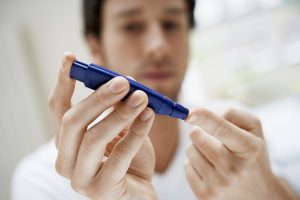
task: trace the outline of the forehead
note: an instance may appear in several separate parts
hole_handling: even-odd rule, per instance
[[[186,0],[106,0],[106,2],[103,9],[105,17],[112,17],[116,19],[121,18],[144,14],[152,15],[155,14],[162,14],[173,15],[182,14],[187,12],[186,4]]]

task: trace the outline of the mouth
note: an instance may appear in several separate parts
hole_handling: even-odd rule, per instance
[[[144,79],[155,81],[162,81],[173,77],[175,75],[171,72],[163,71],[150,71],[152,72],[148,72],[142,73],[141,77]]]

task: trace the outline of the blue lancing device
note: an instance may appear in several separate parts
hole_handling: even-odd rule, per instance
[[[163,95],[135,81],[127,77],[105,68],[94,64],[86,64],[82,62],[78,61],[74,61],[72,65],[70,73],[70,77],[84,83],[85,86],[91,89],[96,90],[100,86],[115,77],[120,76],[124,77],[128,80],[130,85],[130,89],[126,97],[136,90],[140,90],[144,91],[147,95],[149,100],[148,107],[152,108],[155,113],[162,115],[168,115],[172,117],[177,118],[184,120],[186,119],[189,113],[188,109],[178,103],[175,102]]]

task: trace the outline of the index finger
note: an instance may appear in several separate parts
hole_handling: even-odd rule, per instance
[[[213,113],[205,109],[196,109],[190,113],[186,121],[189,123],[199,126],[209,133],[214,136],[222,142],[228,149],[241,156],[246,156],[253,153],[253,154],[257,152],[258,148],[259,138],[253,135],[225,120],[224,118],[220,117]]]
[[[71,100],[75,87],[75,80],[72,80],[69,75],[72,64],[76,58],[73,54],[66,52],[64,54],[62,65],[60,69],[59,70],[58,76],[55,84],[49,96],[48,101],[49,108],[50,112],[50,116],[54,127],[55,135],[55,143],[57,146],[58,134],[59,134],[62,120],[62,118],[65,112],[70,109],[71,105]]]

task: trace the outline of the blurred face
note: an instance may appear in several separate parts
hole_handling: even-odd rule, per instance
[[[189,25],[186,4],[185,0],[107,0],[104,4],[103,10],[102,31],[99,39],[101,63],[107,67],[124,75],[133,77],[139,82],[172,98],[176,99],[186,70],[188,59],[188,43]]]

